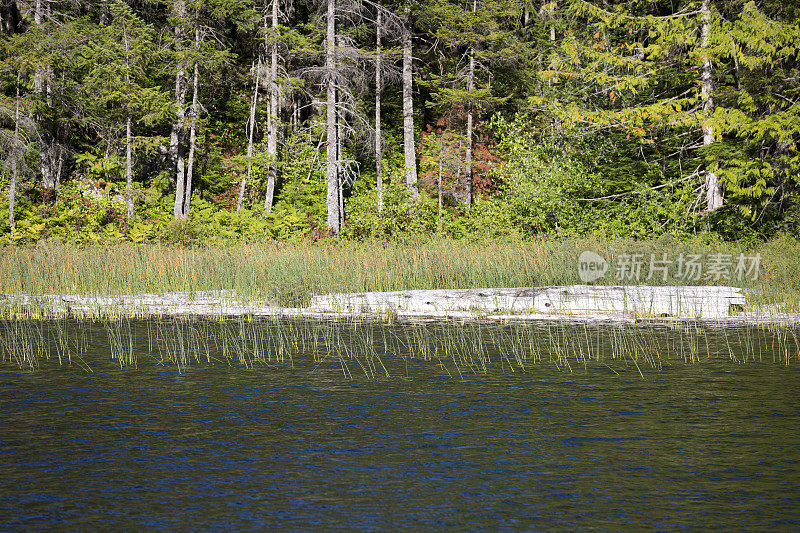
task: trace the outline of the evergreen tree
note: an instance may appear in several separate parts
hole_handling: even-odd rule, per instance
[[[744,194],[762,199],[772,193],[764,180],[754,180],[741,170],[749,156],[732,157],[730,147],[755,134],[759,143],[791,138],[790,130],[775,131],[771,125],[793,115],[793,107],[775,103],[788,97],[778,92],[765,97],[772,104],[756,109],[753,96],[743,91],[741,79],[749,65],[755,71],[796,64],[799,36],[797,26],[766,17],[753,3],[730,2],[722,12],[712,0],[683,2],[674,9],[668,3],[648,3],[631,12],[621,7],[609,10],[583,0],[573,0],[569,6],[576,22],[560,42],[560,54],[543,76],[562,83],[572,97],[568,104],[554,109],[565,125],[602,131],[619,130],[626,136],[622,142],[635,141],[656,160],[665,156],[680,169],[695,170],[673,178],[704,177],[701,193],[707,211],[714,211],[722,205],[722,187],[738,202]]]
[[[76,63],[76,69],[84,74],[79,83],[83,96],[84,108],[87,115],[93,117],[89,124],[100,136],[106,146],[105,153],[116,153],[124,151],[125,165],[126,199],[129,220],[133,215],[134,206],[133,183],[133,163],[134,125],[150,126],[168,117],[168,96],[154,80],[151,70],[157,58],[153,29],[145,24],[124,1],[115,1],[108,6],[107,24],[94,27],[90,38],[75,52],[81,61]],[[124,150],[118,148],[124,131]]]
[[[493,68],[512,59],[517,52],[517,42],[513,35],[510,21],[518,16],[519,4],[514,0],[455,2],[440,0],[428,6],[429,31],[442,51],[437,55],[440,73],[431,74],[427,85],[431,89],[432,105],[451,117],[457,109],[464,117],[464,171],[463,198],[468,211],[473,198],[473,143],[475,118],[481,111],[502,100],[492,94],[491,85],[493,74]]]

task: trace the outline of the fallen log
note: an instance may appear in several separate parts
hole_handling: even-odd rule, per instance
[[[519,313],[570,314],[633,314],[638,316],[716,318],[728,317],[732,306],[744,305],[745,299],[741,289],[733,287],[699,286],[605,286],[571,285],[545,287],[423,290],[329,294],[312,296],[310,309],[317,312],[370,313],[402,312],[406,313],[435,314],[445,311],[469,311],[487,313],[508,312]]]

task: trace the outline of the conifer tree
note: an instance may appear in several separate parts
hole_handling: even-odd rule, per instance
[[[441,64],[442,74],[432,74],[428,83],[432,99],[430,103],[446,115],[457,109],[463,111],[464,160],[463,199],[468,211],[472,202],[473,174],[473,142],[475,121],[480,110],[500,101],[491,91],[491,66],[506,62],[515,55],[515,42],[509,21],[518,15],[519,4],[514,0],[496,0],[492,2],[473,0],[465,3],[440,0],[427,7],[427,19],[430,31],[438,46],[443,49],[439,56]]]
[[[547,79],[558,80],[564,87],[563,95],[571,94],[571,102],[554,110],[566,125],[600,131],[621,130],[625,138],[677,161],[684,173],[674,179],[703,178],[696,205],[703,204],[707,213],[721,208],[724,188],[739,202],[746,195],[762,198],[772,192],[764,179],[753,180],[741,168],[753,166],[743,151],[733,158],[731,147],[754,135],[758,143],[774,144],[778,138],[791,139],[797,132],[785,119],[795,115],[794,106],[779,102],[788,98],[780,91],[760,97],[746,91],[735,79],[760,70],[778,67],[797,61],[797,51],[800,47],[800,33],[796,25],[765,16],[753,2],[734,2],[722,6],[711,0],[683,2],[675,10],[667,3],[652,3],[637,11],[628,11],[621,7],[611,10],[584,0],[572,0],[569,7],[576,23],[561,41],[559,56],[543,74]],[[769,105],[757,106],[756,99],[768,100]]]
[[[75,54],[82,60],[75,64],[76,70],[84,73],[79,84],[83,96],[85,112],[94,118],[90,123],[103,139],[108,153],[124,151],[127,213],[129,220],[133,217],[134,205],[133,182],[133,161],[134,125],[150,125],[164,120],[168,113],[168,96],[153,79],[150,72],[156,57],[155,37],[153,29],[142,21],[124,1],[116,0],[108,5],[106,24],[94,27],[92,36]],[[119,141],[124,128],[124,150],[117,150]]]
[[[172,19],[174,26],[175,40],[176,73],[175,80],[176,120],[173,126],[171,140],[171,153],[175,156],[176,170],[176,193],[174,205],[174,218],[185,217],[189,212],[193,189],[194,163],[200,115],[204,107],[201,101],[201,70],[210,73],[231,61],[231,53],[224,43],[219,27],[222,22],[232,23],[243,29],[252,28],[256,17],[249,1],[243,0],[172,0]],[[188,71],[191,75],[192,98],[188,110],[186,106],[186,96],[189,86]],[[190,41],[186,38],[190,35],[194,36]]]

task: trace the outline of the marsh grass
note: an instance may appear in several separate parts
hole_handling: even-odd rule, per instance
[[[644,378],[645,372],[676,364],[692,364],[722,360],[736,364],[764,362],[786,365],[800,364],[800,326],[768,327],[752,325],[720,328],[696,323],[681,323],[669,326],[630,324],[603,325],[551,323],[543,324],[470,321],[427,321],[391,323],[358,319],[316,320],[240,317],[231,321],[181,317],[140,320],[1,320],[2,362],[24,369],[36,370],[47,362],[63,365],[76,365],[90,370],[93,364],[111,360],[121,368],[150,364],[172,367],[181,373],[196,365],[217,364],[247,368],[267,367],[276,369],[338,367],[345,379],[380,379],[408,372],[409,364],[435,370],[455,379],[496,372],[515,373],[543,367],[572,372],[601,367],[616,373],[634,371]]]
[[[124,368],[146,363],[173,366],[182,372],[193,365],[206,364],[284,368],[335,365],[348,380],[360,376],[371,379],[400,374],[410,363],[431,366],[454,378],[497,371],[518,372],[543,365],[567,371],[598,366],[617,372],[631,369],[639,373],[677,362],[692,364],[719,357],[734,363],[769,361],[788,365],[799,362],[800,329],[793,325],[714,327],[684,322],[662,326],[621,324],[604,326],[467,321],[399,322],[390,314],[377,321],[348,317],[320,320],[292,319],[278,316],[266,319],[244,315],[231,320],[183,317],[135,319],[113,306],[96,310],[92,320],[77,319],[36,306],[20,308],[0,304],[0,338],[3,362],[34,371],[45,361],[90,368],[98,354]],[[229,248],[184,248],[154,245],[75,248],[49,243],[0,250],[0,294],[112,295],[233,289],[243,302],[268,300],[283,306],[307,306],[313,293],[562,285],[579,283],[576,259],[582,250],[595,250],[613,264],[622,253],[660,254],[762,254],[758,280],[720,280],[716,283],[743,287],[752,308],[769,303],[769,309],[796,311],[800,297],[800,243],[786,237],[749,250],[734,244],[701,241],[675,242],[665,238],[649,242],[573,240],[463,243],[445,240],[410,243],[302,243],[234,246]],[[685,284],[680,278],[650,279],[649,284]],[[617,284],[612,271],[605,283]]]
[[[53,294],[112,295],[233,289],[242,301],[268,301],[285,307],[306,307],[314,293],[383,291],[423,289],[544,286],[578,284],[577,256],[584,250],[595,250],[609,261],[611,270],[598,284],[620,284],[614,277],[614,265],[621,254],[641,253],[647,262],[651,253],[660,258],[665,253],[674,260],[680,253],[700,254],[725,253],[733,255],[761,253],[762,259],[758,279],[701,279],[691,284],[733,285],[745,288],[753,305],[778,304],[784,310],[797,311],[800,300],[800,242],[786,237],[751,249],[735,244],[696,240],[682,243],[663,236],[660,240],[644,242],[586,239],[540,240],[514,242],[496,241],[466,243],[447,240],[432,240],[408,243],[356,242],[292,243],[234,246],[223,248],[188,248],[160,245],[117,245],[80,248],[45,242],[29,247],[11,247],[0,249],[0,294]],[[658,276],[637,283],[679,285],[688,283],[671,273],[665,281]],[[636,284],[637,280],[626,280],[621,283]]]

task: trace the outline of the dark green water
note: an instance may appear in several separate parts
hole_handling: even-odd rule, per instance
[[[753,362],[740,365],[719,357],[695,363],[669,362],[661,370],[614,367],[592,364],[559,371],[552,365],[532,365],[526,372],[467,374],[462,382],[448,377],[432,363],[415,362],[404,372],[370,381],[357,373],[347,382],[336,364],[296,364],[295,368],[256,365],[252,370],[224,364],[194,364],[181,373],[142,357],[137,368],[120,368],[99,345],[85,354],[95,372],[44,363],[38,372],[22,371],[7,363],[0,367],[0,514],[3,530],[100,530],[104,529],[223,530],[397,530],[652,530],[697,529],[797,531],[800,523],[800,374],[795,365]]]

